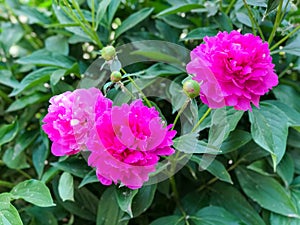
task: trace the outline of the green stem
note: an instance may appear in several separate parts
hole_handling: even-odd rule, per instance
[[[12,103],[13,102],[8,96],[8,95],[1,90],[0,91],[0,97],[4,99],[2,100],[4,100],[8,103]]]
[[[69,3],[65,0],[63,0],[64,4],[68,9],[67,11],[62,5],[61,7],[66,14],[76,23],[78,23],[84,32],[97,44],[100,49],[101,47],[102,49],[103,45],[98,36],[96,31],[94,31],[90,25],[86,20],[79,7],[77,4],[74,4],[74,8],[75,6],[77,11],[78,11],[79,15],[83,21],[80,20],[74,12],[73,9]],[[82,22],[84,21],[85,23]]]
[[[278,79],[282,78],[286,73],[289,69],[290,71],[290,66],[288,66],[278,75]]]
[[[131,98],[135,99],[135,97],[124,85],[120,80],[117,84],[119,84],[122,90],[128,93],[131,97]]]
[[[281,17],[281,13],[283,2],[283,0],[280,0],[280,2],[278,8],[277,15],[276,13],[275,23],[269,38],[268,40],[269,46],[270,46],[272,42],[278,27],[280,25],[281,19],[280,21]]]
[[[179,192],[178,192],[174,176],[172,176],[169,178],[171,186],[174,196],[174,201],[175,199],[176,204],[183,215],[185,217],[186,217],[186,213],[181,205],[180,200]]]
[[[9,188],[13,188],[15,185],[13,183],[5,181],[0,180],[0,186]]]
[[[152,107],[152,105],[145,95],[142,91],[138,86],[134,80],[129,76],[127,77],[128,79],[138,91],[142,96],[143,100],[145,101],[148,106],[148,107]],[[125,74],[127,74],[125,70],[122,68],[121,71]]]
[[[92,20],[92,29],[95,30],[95,0],[91,0],[92,8],[91,6]]]
[[[255,26],[258,29],[260,36],[264,41],[265,39],[265,38],[261,29],[254,17],[254,16],[249,6],[246,1],[247,0],[243,0],[245,6],[247,10],[251,21],[253,34],[256,35],[256,31]]]
[[[177,122],[179,118],[183,112],[185,110],[191,99],[189,97],[182,106],[176,116],[174,120],[173,125],[171,129],[172,130],[174,129]]]
[[[17,171],[25,177],[29,179],[32,179],[32,177],[28,174],[20,169],[17,169]]]
[[[195,125],[191,131],[192,132],[194,132],[200,125],[209,114],[210,113],[212,109],[210,108],[208,108],[204,115],[200,118],[196,125]]]
[[[290,37],[300,29],[300,25],[298,26],[292,31],[279,41],[270,48],[270,51],[274,50],[276,48]]]
[[[217,181],[219,179],[216,177],[214,177],[205,184],[201,186],[196,190],[199,192],[203,190],[203,189]],[[235,162],[237,163],[235,163],[227,169],[227,172],[229,172],[236,168],[236,167],[245,159],[241,158],[240,159]]]
[[[226,16],[230,11],[234,5],[236,1],[237,0],[231,0],[230,4],[226,10],[225,12]]]

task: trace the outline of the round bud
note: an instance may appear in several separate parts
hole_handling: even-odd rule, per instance
[[[186,95],[191,98],[195,98],[195,97],[199,96],[200,90],[200,85],[197,81],[193,80],[188,80],[184,82],[183,86],[183,90]]]
[[[114,47],[112,46],[106,46],[108,47],[104,47],[101,51],[101,55],[103,59],[104,58],[107,61],[112,60],[116,55],[116,51]]]
[[[113,71],[110,76],[111,81],[114,83],[115,83],[119,82],[122,78],[122,76],[120,72],[118,71]]]

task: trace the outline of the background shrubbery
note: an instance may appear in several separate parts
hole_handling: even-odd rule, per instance
[[[143,1],[97,0],[26,1],[2,0],[0,4],[0,148],[0,224],[23,224],[37,225],[74,224],[80,225],[147,224],[157,225],[176,224],[225,224],[269,225],[300,224],[300,57],[300,18],[299,1],[275,0],[202,1],[190,0]],[[228,108],[229,135],[221,147],[222,152],[206,170],[198,170],[197,164],[202,154],[195,154],[182,170],[175,175],[177,190],[171,187],[169,180],[134,191],[124,188],[102,186],[95,177],[93,170],[86,165],[86,160],[81,156],[56,158],[49,153],[51,144],[41,129],[41,119],[45,115],[50,97],[77,88],[87,69],[96,59],[98,50],[109,44],[117,46],[135,41],[148,40],[159,40],[178,44],[191,50],[201,42],[204,35],[213,36],[219,31],[228,31],[240,29],[242,33],[254,33],[269,42],[275,68],[281,83],[262,99],[261,108],[245,113]],[[145,62],[126,68],[127,72],[145,71],[138,79],[165,77],[180,83],[188,74],[161,63]],[[157,98],[151,98],[162,110],[168,122],[172,123],[174,116],[170,105]],[[200,135],[203,142],[210,136],[208,129],[212,127],[211,119],[220,120],[215,112],[204,121]],[[157,49],[146,49],[137,53],[148,58],[170,60]],[[192,110],[199,110],[200,118],[207,108],[198,101],[193,101]],[[186,149],[177,149],[188,152],[189,143],[202,143],[191,135],[186,138]],[[112,87],[107,95],[113,98],[116,89]],[[167,91],[170,96],[179,94],[171,88]]]

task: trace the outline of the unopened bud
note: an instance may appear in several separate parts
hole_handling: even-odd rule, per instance
[[[107,61],[109,61],[113,59],[116,55],[116,51],[114,47],[112,46],[106,46],[108,47],[104,47],[101,51],[101,54],[102,58],[106,60]]]
[[[183,90],[186,95],[191,98],[194,98],[198,96],[200,92],[200,85],[197,81],[193,80],[188,80],[184,82],[183,86]]]
[[[122,76],[120,72],[118,71],[113,71],[110,76],[111,81],[114,83],[115,83],[119,82],[122,78]]]

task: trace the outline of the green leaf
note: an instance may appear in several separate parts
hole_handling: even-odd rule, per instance
[[[150,59],[156,60],[157,61],[161,61],[165,62],[172,63],[180,64],[180,62],[177,58],[172,56],[168,54],[166,54],[157,50],[153,50],[153,51],[149,49],[150,50],[139,50],[133,51],[129,54],[133,55],[137,55],[146,57]]]
[[[61,176],[59,180],[58,189],[59,194],[63,202],[64,201],[68,201],[66,200],[74,201],[74,191],[73,176],[70,174],[66,172],[64,172]]]
[[[271,169],[269,168],[270,166],[267,161],[268,160],[263,159],[255,161],[254,162],[247,166],[247,170],[248,169],[252,170],[260,174],[267,176],[271,176],[271,173],[269,172],[267,172]]]
[[[33,221],[34,220],[36,225],[58,225],[58,221],[57,219],[51,211],[50,210],[52,209],[46,208],[42,208],[34,206],[33,207],[27,208],[26,211],[29,215],[33,217]]]
[[[252,24],[250,19],[248,15],[249,14],[247,14],[243,12],[237,12],[236,15],[238,21],[243,24],[249,27],[252,27]]]
[[[270,152],[272,157],[274,170],[275,170],[277,165],[280,161],[285,153],[287,137],[288,133],[288,119],[284,113],[276,107],[272,105],[268,104],[260,103],[260,109],[254,108],[252,112],[249,112],[249,116],[251,124],[251,134],[254,141],[263,148],[267,151]]]
[[[53,186],[53,191],[57,200],[59,205],[60,205],[67,211],[81,218],[86,220],[95,222],[96,218],[97,208],[98,198],[90,191],[84,187],[80,189],[75,188],[74,193],[74,195],[75,201],[67,201],[63,202],[60,197],[58,191],[58,183],[57,179],[54,179]]]
[[[250,5],[254,6],[267,7],[266,0],[247,0],[247,4]]]
[[[264,101],[264,104],[271,105],[276,107],[284,113],[285,113],[287,118],[288,118],[288,122],[289,126],[300,126],[300,112],[296,111],[295,109],[288,105],[279,101],[275,100],[271,100],[267,101]]]
[[[214,206],[211,206],[200,209],[195,215],[191,216],[191,219],[195,225],[210,225],[214,224],[223,225],[242,225],[241,221],[234,216],[226,210],[223,208]]]
[[[285,53],[297,56],[300,56],[299,41],[300,43],[300,35],[297,36],[297,37],[290,42],[279,51],[281,51],[285,52]]]
[[[55,52],[51,52],[45,49],[34,51],[31,55],[23,57],[17,60],[17,63],[24,64],[31,64],[38,65],[51,66],[69,69],[74,64],[74,60],[69,57]]]
[[[23,199],[28,202],[41,207],[46,207],[55,206],[52,199],[50,192],[48,188],[43,182],[36,180],[30,179],[32,180],[27,180],[20,183],[13,188],[10,193],[11,193],[13,198],[16,199]]]
[[[25,90],[32,88],[36,86],[45,82],[49,81],[50,77],[50,76],[56,69],[52,67],[45,67],[32,72],[25,77],[21,82],[19,86],[12,91],[9,96],[15,96],[19,94]]]
[[[193,161],[199,164],[199,170],[206,170],[219,179],[219,180],[233,184],[230,175],[223,164],[217,160],[212,157],[213,158],[209,158],[209,161],[207,158],[196,156],[198,155],[194,155],[191,157],[191,161]]]
[[[284,183],[287,188],[292,181],[293,181],[294,173],[295,171],[293,158],[288,154],[285,154],[281,162],[279,163],[277,171],[278,175],[281,177],[284,182]]]
[[[150,79],[161,76],[166,76],[175,75],[183,73],[183,71],[171,65],[166,64],[162,63],[157,63],[149,67],[145,72],[145,74],[141,75],[141,78],[146,79]]]
[[[279,4],[280,0],[268,0],[267,4],[267,8],[265,14],[264,12],[264,17],[265,17],[274,10],[277,9],[277,8]]]
[[[96,30],[98,26],[101,21],[105,15],[107,11],[108,6],[110,5],[112,1],[111,0],[107,0],[105,1],[101,1],[98,6],[98,8],[96,14],[96,26],[95,26],[96,28]]]
[[[18,133],[19,129],[19,125],[17,120],[15,120],[12,124],[2,125],[0,128],[0,146],[1,146],[11,141],[15,138]]]
[[[67,16],[62,8],[65,7],[61,5],[59,7],[56,3],[56,1],[53,1],[52,4],[52,6],[54,13],[59,21],[61,25],[66,24],[74,24],[74,21]],[[89,40],[91,41],[90,37],[87,35],[85,33],[79,26],[66,26],[65,28],[66,30],[75,34],[83,38],[85,39],[83,40]],[[68,10],[67,8],[66,10]]]
[[[238,130],[238,129],[231,132],[228,137],[222,144],[220,150],[221,152],[219,153],[225,154],[236,150],[240,148],[245,145],[252,140],[251,134],[248,132],[242,130]]]
[[[159,17],[172,14],[180,13],[185,12],[189,12],[194,9],[204,8],[203,6],[199,4],[192,3],[190,4],[182,4],[173,6],[166,9],[162,11],[156,15],[155,16],[155,17]]]
[[[50,52],[57,53],[63,55],[68,55],[69,51],[68,39],[65,37],[61,35],[55,35],[57,36],[52,36],[48,37],[45,41],[45,48]]]
[[[280,215],[275,213],[271,213],[270,218],[270,225],[300,225],[300,220],[295,218],[292,218]]]
[[[79,188],[80,188],[86,185],[87,184],[91,183],[95,183],[99,182],[99,181],[96,175],[94,170],[92,170],[87,174],[85,176],[78,187]]]
[[[154,221],[149,224],[151,225],[184,225],[185,223],[185,221],[183,217],[176,215],[171,215],[173,216],[168,216],[159,218]]]
[[[24,5],[20,5],[20,8],[18,9],[14,9],[14,13],[19,16],[26,16],[28,19],[28,24],[32,24],[36,23],[44,25],[44,24],[48,24],[51,22],[48,16],[47,16],[38,10],[37,8],[31,7]]]
[[[273,212],[291,217],[295,217],[299,218],[299,215],[297,214],[297,210],[286,190],[273,178],[259,174],[250,170],[246,170],[245,168],[239,167],[235,170],[239,182],[241,187],[248,197],[259,204],[260,206]]]
[[[114,187],[110,187],[103,193],[99,201],[98,208],[97,216],[96,225],[120,225],[120,220],[122,217],[124,213],[119,207],[116,199]]]
[[[65,69],[60,69],[55,71],[51,74],[50,81],[51,86],[52,86],[56,85],[65,74],[67,70]]]
[[[299,100],[300,96],[300,92],[290,86],[282,84],[279,85],[273,89],[273,91],[277,99],[278,99],[283,103],[293,108],[299,112],[300,112],[300,102]]]
[[[75,176],[83,178],[89,173],[91,169],[90,168],[87,164],[86,161],[75,158],[69,158],[63,161],[52,163],[50,164],[53,166],[60,169],[61,170],[70,173]]]
[[[255,224],[260,225],[264,225],[265,223],[259,215],[257,211],[251,206],[247,200],[234,186],[218,182],[212,188],[215,194],[212,195],[212,203],[213,205],[217,205],[225,208],[226,210],[242,220],[245,224],[249,225],[253,225]]]
[[[211,114],[211,123],[209,132],[209,136],[208,143],[211,145],[213,145],[218,148],[222,145],[223,141],[227,139],[230,132],[234,130],[243,115],[243,113],[245,112],[236,110],[232,107],[225,107],[227,108],[222,108],[214,110]]]
[[[6,23],[2,22],[1,25],[1,31],[2,31],[0,35],[0,48],[2,48],[8,53],[11,46],[15,44],[20,41],[24,34],[25,33],[20,24],[16,23],[18,24]]]
[[[20,154],[15,154],[15,152],[13,148],[10,148],[5,151],[5,152],[2,159],[5,164],[8,168],[15,169],[23,169],[28,168],[31,166],[27,163],[26,159],[26,155],[24,152],[18,153]]]
[[[117,29],[115,32],[115,38],[117,38],[122,34],[133,27],[139,23],[143,20],[145,19],[152,13],[153,9],[154,8],[143,8],[143,9],[131,15],[126,19],[122,22],[122,23]]]
[[[171,96],[172,109],[172,113],[174,113],[180,109],[187,100],[189,98],[184,93],[182,90],[182,85],[176,82],[176,81],[181,80],[180,77],[174,79],[169,88],[169,92]]]
[[[30,95],[22,97],[18,99],[11,104],[6,111],[7,112],[11,112],[19,110],[24,108],[30,105],[37,104],[43,102],[48,101],[52,95],[50,94],[46,94],[38,92],[37,92]]]
[[[198,138],[198,133],[190,133],[186,134],[174,139],[173,142],[173,147],[177,150],[188,154],[199,153],[216,154],[221,153],[220,149],[219,149],[214,146],[210,145],[203,141],[199,141]]]
[[[121,188],[116,189],[116,197],[118,204],[122,211],[123,211],[129,214],[129,215],[132,219],[133,216],[131,206],[132,208],[132,203],[133,199],[138,192],[138,190],[132,190],[125,187],[121,187]]]
[[[45,165],[45,162],[49,153],[49,144],[48,137],[45,143],[40,137],[36,143],[35,143],[33,147],[32,160],[34,167],[38,175],[39,179],[40,179],[43,173]]]
[[[0,202],[0,225],[23,225],[23,223],[17,210],[14,206],[10,203],[9,202],[5,204],[2,202]]]
[[[199,27],[201,28],[197,28],[189,32],[182,40],[200,40],[204,38],[206,36],[215,36],[218,32],[215,28],[207,27]]]
[[[132,208],[133,216],[136,217],[138,216],[147,210],[151,205],[153,201],[157,186],[158,185],[154,184],[152,185],[147,185],[140,188],[138,192],[133,199],[132,204]]]
[[[0,70],[0,75],[1,79],[0,80],[0,84],[2,84],[12,88],[17,88],[19,86],[19,82],[14,78],[11,72],[12,71],[6,70],[2,70],[4,69]]]

